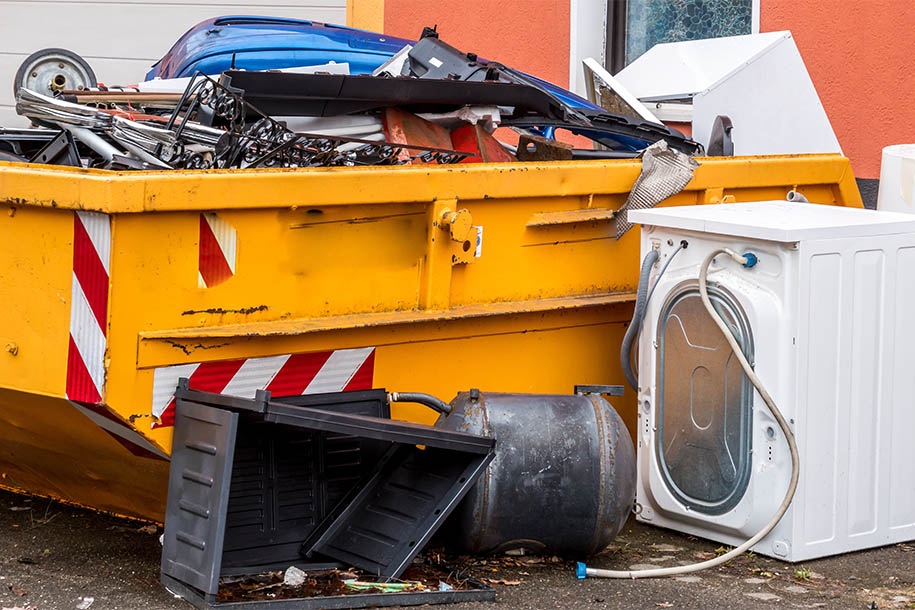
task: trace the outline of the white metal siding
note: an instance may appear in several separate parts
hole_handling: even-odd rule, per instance
[[[226,15],[257,15],[298,18],[345,25],[346,15],[346,0],[309,0],[302,2],[279,3],[275,0],[247,0],[243,3],[220,0],[177,0],[154,2],[139,0],[0,0],[0,126],[24,125],[28,122],[15,114],[12,82],[16,71],[25,58],[36,50],[51,47],[62,47],[81,55],[92,67],[98,79],[105,84],[131,84],[143,80],[150,66],[164,54],[182,34],[194,25],[208,18]]]

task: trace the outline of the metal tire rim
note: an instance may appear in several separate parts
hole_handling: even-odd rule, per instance
[[[65,49],[45,49],[32,54],[24,61],[17,72],[14,84],[14,94],[21,86],[45,95],[51,95],[60,90],[73,90],[89,88],[96,86],[96,78],[92,69],[80,56]]]

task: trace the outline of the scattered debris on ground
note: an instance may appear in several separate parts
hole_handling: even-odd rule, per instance
[[[385,582],[376,581],[372,575],[357,570],[349,571],[331,570],[312,572],[305,572],[296,568],[293,573],[297,576],[290,582],[284,579],[284,572],[278,571],[244,577],[223,577],[217,599],[220,603],[259,600],[289,599],[362,594],[368,593],[421,592],[452,590],[468,590],[480,587],[480,582],[461,571],[443,569],[427,565],[414,564],[407,569],[401,578]]]
[[[594,609],[673,608],[712,610],[767,610],[773,607],[789,607],[864,610],[874,603],[879,610],[911,608],[915,599],[915,555],[909,542],[891,546],[792,565],[756,555],[747,554],[718,569],[672,579],[655,579],[635,581],[575,580],[573,559],[525,554],[482,557],[450,556],[440,548],[427,548],[424,557],[428,563],[450,565],[478,579],[520,581],[519,585],[495,584],[497,603],[463,603],[448,607],[457,610],[484,610],[495,608],[586,610]],[[158,582],[161,547],[152,536],[138,532],[136,523],[56,503],[49,510],[62,516],[31,532],[28,512],[12,512],[8,508],[26,504],[23,496],[0,490],[0,592],[0,608],[30,609],[73,608],[87,597],[95,598],[91,608],[130,608],[134,610],[186,610],[191,607],[183,600],[172,597]],[[629,521],[622,534],[603,552],[589,561],[598,567],[615,569],[638,563],[669,565],[693,562],[695,553],[713,553],[718,544]],[[19,564],[18,557],[42,557],[37,564]],[[807,579],[797,580],[794,570],[810,570]],[[344,579],[365,577],[352,571],[340,573]],[[418,580],[409,573],[401,580]],[[778,602],[765,599],[770,595],[779,598]]]

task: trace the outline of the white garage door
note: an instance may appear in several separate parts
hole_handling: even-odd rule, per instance
[[[99,81],[109,85],[135,83],[143,80],[150,66],[164,54],[181,35],[194,25],[208,18],[226,15],[255,15],[297,18],[337,24],[346,24],[346,0],[313,0],[279,3],[283,0],[247,0],[241,5],[218,0],[171,0],[159,2],[134,0],[0,0],[0,126],[22,126],[29,123],[14,113],[13,78],[19,66],[28,55],[42,48],[55,47],[68,49],[82,56],[92,67]]]

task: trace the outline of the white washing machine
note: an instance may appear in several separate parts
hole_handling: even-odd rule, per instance
[[[728,247],[740,254],[755,253],[758,263],[748,269],[721,254],[709,271],[709,293],[714,304],[733,331],[749,360],[793,429],[800,452],[800,482],[791,507],[774,530],[754,547],[755,552],[792,562],[915,539],[915,217],[908,215],[803,203],[759,202],[751,203],[673,207],[628,212],[631,221],[642,224],[642,256],[656,248],[661,256],[651,281],[684,239],[686,243],[660,278],[648,304],[638,346],[639,411],[637,511],[641,521],[737,546],[761,529],[775,513],[788,487],[791,471],[789,448],[775,419],[748,380],[700,300],[697,279],[701,262],[712,249]]]

